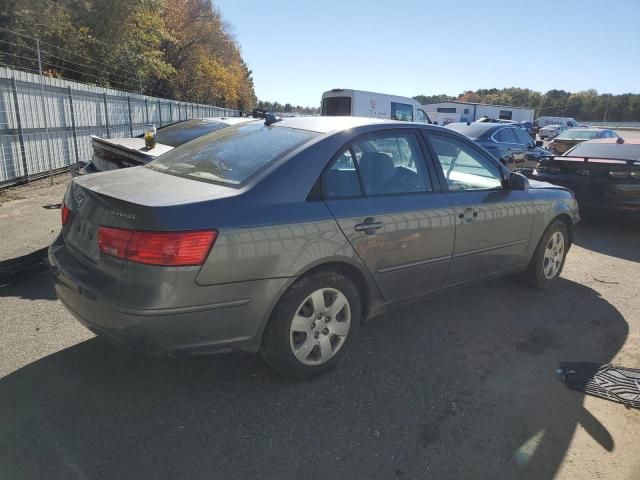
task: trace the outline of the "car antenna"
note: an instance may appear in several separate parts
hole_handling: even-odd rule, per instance
[[[282,121],[282,118],[278,117],[273,113],[266,113],[265,116],[265,120],[264,124],[265,126],[269,126],[280,121]]]

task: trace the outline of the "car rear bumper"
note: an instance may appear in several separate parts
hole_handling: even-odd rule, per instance
[[[112,299],[105,298],[100,290],[84,281],[87,277],[80,270],[87,269],[70,254],[63,240],[59,239],[49,249],[48,260],[53,277],[56,293],[64,305],[83,325],[117,345],[128,349],[161,354],[201,354],[237,350],[258,351],[260,344],[261,335],[275,300],[288,282],[288,278],[270,279],[212,286],[200,286],[194,283],[192,289],[207,289],[206,295],[212,302],[205,305],[184,306],[184,302],[177,298],[173,301],[180,306],[157,308],[143,308],[121,305]]]

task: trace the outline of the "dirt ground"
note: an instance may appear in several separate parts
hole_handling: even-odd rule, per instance
[[[567,389],[555,374],[560,361],[613,362],[640,369],[640,229],[625,222],[580,224],[561,279],[550,291],[535,291],[507,278],[450,292],[434,299],[385,314],[366,324],[347,359],[333,372],[309,383],[291,384],[275,376],[258,356],[246,354],[172,359],[132,355],[109,346],[80,326],[56,299],[49,277],[45,273],[0,289],[0,469],[0,479],[136,478],[173,479],[235,478],[252,479],[292,478],[469,479],[640,479],[640,411]]]
[[[49,178],[36,180],[31,183],[0,191],[0,261],[21,257],[49,245],[56,237],[60,229],[60,204],[71,178],[69,173],[54,175],[54,185],[52,186]]]

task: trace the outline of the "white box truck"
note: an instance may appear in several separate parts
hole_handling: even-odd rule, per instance
[[[574,119],[569,117],[558,117],[546,116],[542,116],[537,118],[535,122],[538,128],[542,128],[549,125],[557,125],[561,126],[563,130],[580,126],[578,122]]]
[[[420,103],[412,98],[350,89],[334,89],[323,93],[321,103],[321,116],[357,116],[390,119],[423,123],[432,123]]]

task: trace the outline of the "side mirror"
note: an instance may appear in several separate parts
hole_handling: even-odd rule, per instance
[[[539,140],[535,141],[535,146],[538,147],[542,147],[544,146],[544,142],[542,140]]]
[[[509,178],[508,184],[508,188],[512,190],[516,190],[527,191],[529,188],[529,182],[527,178],[523,175],[515,172],[511,172]]]

